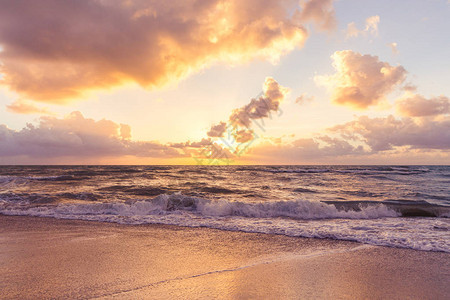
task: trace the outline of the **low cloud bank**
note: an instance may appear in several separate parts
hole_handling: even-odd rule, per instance
[[[131,130],[129,126],[125,124],[118,124],[108,120],[104,120],[96,121],[92,119],[86,118],[79,112],[74,112],[62,119],[51,117],[41,117],[37,126],[28,123],[26,127],[18,131],[10,129],[4,125],[0,125],[0,157],[25,156],[37,158],[48,158],[65,156],[82,157],[121,156],[131,155],[141,157],[176,157],[180,156],[179,152],[172,148],[156,142],[149,142],[131,141]]]

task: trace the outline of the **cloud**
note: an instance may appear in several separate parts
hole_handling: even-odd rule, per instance
[[[25,156],[37,158],[74,157],[91,157],[114,156],[122,156],[129,155],[141,157],[176,157],[181,155],[173,148],[154,142],[150,142],[130,141],[131,133],[130,127],[125,124],[117,124],[108,120],[104,120],[96,121],[92,119],[86,118],[79,112],[74,112],[62,119],[51,117],[41,117],[38,125],[27,124],[26,127],[18,131],[10,129],[4,125],[0,125],[0,157]]]
[[[376,152],[390,150],[396,147],[406,147],[410,149],[450,149],[450,117],[445,117],[439,120],[432,120],[428,119],[417,121],[411,118],[397,119],[392,115],[382,118],[370,118],[366,116],[359,117],[357,120],[330,128],[329,132],[338,134],[344,139],[362,142],[369,146],[372,152]]]
[[[447,97],[442,95],[437,97],[433,97],[429,99],[427,99],[421,95],[417,94],[409,94],[403,98],[396,101],[397,111],[404,116],[417,117],[433,116],[450,113],[450,99]]]
[[[41,114],[52,115],[52,111],[51,113],[47,108],[42,108],[38,107],[32,103],[31,102],[22,100],[23,101],[16,101],[8,105],[7,106],[7,110],[14,113],[25,114]]]
[[[353,22],[352,22],[347,25],[347,38],[356,37],[362,32],[357,28],[355,23]]]
[[[332,101],[337,104],[349,106],[358,109],[364,109],[379,103],[396,87],[404,81],[407,73],[405,69],[401,66],[394,67],[385,62],[379,61],[378,56],[365,55],[349,50],[345,50],[336,52],[331,56],[336,73],[332,75],[318,76],[314,78],[317,84],[329,88],[332,92]]]
[[[395,55],[399,53],[397,46],[397,43],[396,42],[392,42],[392,43],[387,44],[391,49],[392,53]]]
[[[253,120],[269,117],[270,113],[278,111],[280,103],[283,101],[289,92],[289,89],[279,85],[272,77],[267,77],[263,85],[263,95],[258,98],[252,99],[249,104],[234,110],[229,119],[229,123],[235,127],[239,126],[244,127],[249,127]]]
[[[334,157],[348,155],[352,155],[361,154],[365,152],[361,146],[355,146],[351,144],[347,141],[343,139],[335,138],[327,136],[320,136],[315,138],[301,139],[296,140],[292,143],[293,147],[291,150],[294,150],[303,157],[308,158],[314,158],[325,157],[329,156]]]
[[[211,139],[207,138],[204,138],[200,141],[196,142],[186,141],[188,142],[176,143],[170,144],[171,147],[178,148],[200,148],[208,146],[212,144],[212,143]]]
[[[365,31],[370,33],[376,36],[377,34],[378,36],[378,24],[380,21],[380,17],[377,15],[373,16],[372,16],[366,19],[366,24]]]
[[[325,133],[319,134],[311,138],[302,138],[281,143],[272,141],[253,147],[250,151],[249,159],[274,163],[321,163],[344,164],[353,163],[369,164],[374,163],[378,164],[393,163],[441,163],[450,157],[450,118],[446,117],[436,120],[426,119],[419,121],[409,118],[398,119],[392,116],[377,118],[370,118],[366,116],[362,116],[353,121],[338,125],[327,129]]]
[[[366,36],[369,33],[375,36],[379,35],[378,34],[378,25],[380,21],[380,17],[377,15],[369,17],[368,17],[365,22],[365,27],[363,30],[359,30],[356,25],[355,22],[352,22],[347,25],[347,35],[346,33],[347,38],[357,37],[360,35]]]
[[[120,127],[119,132],[119,136],[123,139],[130,139],[131,137],[131,127],[129,125],[120,123]]]
[[[136,141],[131,139],[131,127],[126,124],[118,124],[109,120],[97,120],[86,118],[79,112],[74,112],[63,118],[48,116],[41,117],[36,125],[28,124],[22,130],[13,130],[4,125],[0,125],[0,161],[21,161],[34,162],[38,161],[66,163],[70,161],[94,161],[107,157],[121,159],[134,157],[134,162],[138,158],[158,158],[158,159],[191,157],[205,159],[210,159],[212,155],[228,159],[241,153],[255,138],[255,132],[252,128],[254,120],[270,117],[271,112],[279,110],[279,105],[287,95],[288,89],[279,85],[273,78],[267,77],[263,85],[263,92],[261,96],[252,100],[246,105],[233,111],[228,122],[221,122],[213,127],[208,133],[210,136],[217,137],[215,141],[210,137],[194,142],[189,141],[165,145],[152,141]],[[218,143],[219,137],[223,137]],[[226,138],[224,132],[228,133]]]
[[[304,3],[300,12],[297,0],[271,1],[267,0],[157,1],[130,0],[126,1],[97,1],[93,0],[63,1],[46,0],[40,1],[17,0],[2,2],[0,13],[0,43],[3,49],[0,53],[0,82],[26,99],[47,102],[60,103],[68,99],[83,97],[90,90],[107,89],[133,81],[146,88],[158,87],[181,79],[213,64],[222,62],[237,64],[257,59],[263,59],[275,62],[283,55],[303,45],[308,34],[300,21],[314,21],[324,28],[334,27],[334,13],[331,0],[312,0]]]
[[[262,144],[252,149],[250,153],[251,157],[257,157],[264,161],[272,161],[276,163],[288,163],[311,162],[317,163],[331,158],[335,163],[339,163],[339,157],[352,156],[357,156],[367,154],[361,146],[356,146],[343,139],[329,137],[327,136],[320,136],[315,138],[301,138],[282,145],[275,145],[271,143]]]
[[[263,91],[260,96],[251,99],[249,103],[232,111],[227,122],[221,122],[211,127],[207,134],[209,143],[203,146],[201,151],[192,152],[188,150],[184,150],[195,157],[204,156],[205,152],[211,153],[216,156],[221,155],[227,160],[240,155],[244,153],[255,140],[259,137],[254,128],[263,129],[264,124],[263,119],[271,117],[272,113],[279,112],[280,103],[284,100],[289,92],[289,89],[280,85],[276,80],[271,77],[267,77],[263,84]],[[180,147],[187,147],[190,145],[181,143],[176,145]]]
[[[313,22],[317,25],[319,29],[329,31],[336,29],[337,23],[335,13],[333,6],[333,0],[310,0],[302,2],[302,11],[298,13],[298,19],[302,22]]]
[[[226,128],[227,124],[224,122],[220,122],[219,124],[212,126],[210,130],[207,133],[208,136],[211,137],[222,137],[226,130]]]
[[[303,94],[296,98],[295,103],[302,105],[309,102],[311,102],[316,98],[313,96],[307,96],[306,92],[305,94],[304,92]]]
[[[417,86],[410,83],[405,85],[401,88],[405,91],[408,92],[415,92],[417,90]]]
[[[235,133],[235,139],[237,143],[246,143],[250,141],[254,138],[254,132],[251,130],[245,129],[241,129],[243,130],[237,130]]]

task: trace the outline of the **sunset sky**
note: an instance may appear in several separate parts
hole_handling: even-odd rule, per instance
[[[188,0],[184,1],[98,0],[58,1],[0,0],[0,164],[450,164],[450,0],[336,0]]]

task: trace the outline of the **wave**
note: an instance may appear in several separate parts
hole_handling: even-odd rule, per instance
[[[32,214],[35,209],[41,214],[46,215],[75,215],[110,214],[120,216],[147,215],[158,215],[170,213],[189,212],[202,216],[209,217],[215,217],[236,216],[254,218],[277,218],[281,217],[302,220],[340,218],[357,219],[367,219],[385,217],[399,217],[399,213],[382,204],[374,205],[357,210],[347,210],[339,209],[334,205],[321,202],[315,202],[303,200],[254,203],[234,202],[223,200],[211,200],[179,194],[168,195],[162,194],[152,199],[140,201],[107,203],[91,203],[61,204],[57,206],[31,208],[28,212]],[[78,198],[81,196],[91,197],[91,195],[68,195]],[[5,213],[8,210],[0,210]],[[33,198],[39,197],[36,194]],[[49,198],[41,195],[42,198]],[[22,212],[26,213],[27,209]]]
[[[253,171],[269,172],[274,174],[283,173],[308,174],[323,173],[329,173],[347,175],[361,175],[365,176],[388,175],[419,175],[431,172],[431,170],[427,168],[420,168],[398,167],[374,167],[370,168],[273,168],[257,169]]]
[[[304,188],[296,188],[292,190],[293,192],[300,193],[317,193],[317,191],[315,190]]]
[[[327,173],[332,171],[329,169],[263,169],[259,171],[274,173],[296,173],[300,174],[304,173],[306,174],[319,173]]]
[[[26,181],[32,180],[39,181],[64,181],[81,180],[87,178],[85,177],[75,177],[71,175],[56,175],[52,176],[0,176],[0,184],[5,182],[9,182],[18,180],[23,182]]]
[[[383,194],[369,191],[361,190],[341,190],[340,192],[343,194],[360,197],[369,198],[378,198],[383,196]]]
[[[448,218],[450,214],[450,206],[446,206],[434,204],[424,201],[395,200],[386,200],[381,203],[382,205],[389,209],[389,210],[397,212],[399,216],[404,217],[427,217]],[[363,209],[368,206],[381,204],[380,201],[332,201],[326,200],[325,203],[329,204],[333,204],[337,208],[341,210],[358,210]]]
[[[0,187],[5,190],[11,189],[15,189],[14,188],[26,185],[29,183],[29,180],[25,178],[21,177],[13,176],[4,176],[0,175]]]
[[[55,206],[32,208],[27,212],[31,213],[37,209],[40,214],[62,215],[99,214],[97,215],[108,214],[120,216],[147,215],[158,215],[172,213],[188,212],[207,217],[215,217],[236,216],[254,218],[277,218],[281,217],[302,220],[340,218],[357,219],[365,219],[385,217],[399,217],[399,213],[382,204],[373,205],[358,209],[339,209],[334,205],[321,202],[316,202],[303,200],[251,203],[246,203],[237,201],[217,200],[212,200],[180,194],[162,194],[152,199],[138,201],[103,203],[88,203],[62,204]],[[70,195],[79,198],[81,196],[91,197],[91,195],[79,194],[75,195]],[[1,212],[8,212],[2,208]],[[22,212],[26,213],[27,209]]]
[[[429,203],[425,201],[347,201],[311,201],[305,200],[283,201],[251,202],[231,201],[223,199],[209,199],[186,195],[180,193],[170,194],[160,194],[154,198],[142,200],[131,200],[116,202],[98,202],[103,196],[96,194],[83,192],[79,193],[67,192],[54,195],[33,193],[27,194],[1,193],[0,199],[4,204],[17,202],[33,204],[38,203],[51,203],[50,199],[54,199],[54,204],[59,203],[55,199],[63,198],[87,200],[87,203],[67,203],[41,208],[41,212],[48,210],[56,214],[70,214],[74,211],[78,214],[112,214],[121,216],[142,215],[157,215],[171,213],[188,212],[207,217],[211,216],[215,217],[236,216],[254,218],[277,218],[281,217],[302,220],[333,219],[339,218],[352,219],[370,219],[388,217],[436,217],[445,218],[450,215],[450,206],[443,206]],[[0,212],[5,212],[1,205]]]
[[[71,175],[59,175],[55,176],[38,176],[26,177],[26,178],[31,180],[46,181],[64,181],[81,180],[86,178],[84,177],[75,177]]]
[[[164,224],[194,227],[206,227],[227,230],[276,234],[304,237],[327,238],[356,241],[368,244],[401,247],[422,250],[450,252],[448,241],[449,221],[443,218],[402,218],[400,212],[387,205],[378,203],[364,206],[348,206],[339,208],[333,204],[301,200],[257,203],[249,203],[207,199],[177,194],[169,195],[165,194],[147,200],[105,203],[64,203],[32,206],[14,203],[0,199],[0,213],[7,215],[21,215],[112,222],[124,224]]]
[[[61,193],[57,194],[57,195],[59,199],[62,198],[87,201],[97,201],[102,198],[103,198],[101,195],[93,193],[85,192],[63,192],[65,193]]]
[[[50,204],[50,203],[54,204],[58,202],[58,198],[52,195],[47,194],[43,193],[27,193],[29,194],[17,193],[5,192],[0,194],[0,213],[2,208],[15,208],[17,207],[25,209],[31,207],[30,205],[46,204]]]

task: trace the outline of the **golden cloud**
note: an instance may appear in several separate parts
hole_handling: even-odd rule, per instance
[[[91,0],[69,1],[33,1],[17,0],[4,2],[0,11],[0,44],[2,48],[0,55],[0,83],[20,94],[22,98],[38,101],[60,103],[67,99],[83,97],[87,92],[98,89],[106,89],[129,82],[135,82],[146,88],[158,87],[183,78],[215,63],[229,63],[236,64],[262,58],[275,63],[283,55],[297,47],[301,48],[308,34],[301,22],[312,21],[327,29],[334,24],[334,13],[331,0],[311,0],[299,5],[297,0],[272,1],[268,0],[158,1],[97,1]]]
[[[348,50],[336,52],[331,56],[336,73],[332,75],[318,76],[314,78],[317,84],[329,88],[332,92],[332,101],[337,104],[350,106],[357,109],[364,109],[368,107],[379,103],[396,87],[404,81],[407,73],[405,69],[401,66],[394,67],[385,62],[379,61],[378,56],[364,55]]]
[[[25,114],[39,114],[43,115],[47,114],[48,115],[52,115],[52,111],[51,113],[47,108],[43,108],[39,107],[28,101],[20,100],[19,101],[15,101],[7,106],[7,110],[14,113]]]

